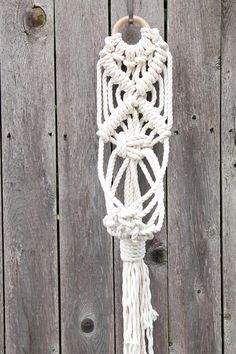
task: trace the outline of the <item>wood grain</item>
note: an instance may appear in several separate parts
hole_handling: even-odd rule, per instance
[[[5,338],[4,329],[4,286],[3,275],[4,277],[3,260],[4,257],[3,252],[3,235],[2,230],[3,232],[3,228],[2,221],[3,223],[2,216],[2,165],[2,159],[0,159],[0,353],[4,353],[4,342]],[[0,156],[2,152],[1,144],[0,145]],[[0,93],[0,103],[1,101],[1,91]],[[1,133],[1,124],[0,126],[0,135]]]
[[[103,46],[104,40],[108,30],[108,2],[104,0],[98,2],[86,1],[58,0],[56,4],[57,103],[59,160],[60,230],[61,296],[62,339],[62,354],[71,354],[114,353],[114,321],[113,298],[113,269],[112,242],[103,225],[102,220],[105,215],[104,196],[98,180],[97,169],[97,151],[98,139],[96,135],[96,65],[99,51]]]
[[[236,104],[235,99],[236,83],[235,79],[236,71],[236,55],[234,43],[236,42],[236,25],[235,21],[236,11],[236,2],[232,0],[222,1],[222,96],[222,130],[221,134],[222,148],[222,221],[223,231],[223,288],[224,310],[224,349],[226,354],[234,354],[236,349],[236,308],[235,304],[236,298],[236,261],[235,263],[236,247],[236,189]]]
[[[101,220],[105,214],[104,199],[97,175],[96,98],[96,65],[99,51],[109,30],[109,16],[112,25],[121,17],[127,14],[126,1],[110,0],[95,1],[42,0],[35,5],[29,0],[3,0],[0,4],[1,80],[1,113],[0,206],[0,275],[0,354],[11,354],[116,354],[121,354],[123,349],[121,286],[122,265],[120,260],[119,243],[108,236]],[[235,96],[236,54],[235,50],[236,34],[236,0],[193,0],[190,7],[185,0],[172,1],[168,0],[168,42],[174,58],[174,123],[167,180],[168,217],[162,231],[147,247],[146,261],[150,269],[153,307],[161,314],[154,326],[154,352],[161,354],[173,353],[178,354],[234,354],[236,346],[236,261],[236,109]],[[164,0],[134,1],[134,13],[145,18],[152,27],[158,27],[164,34]],[[132,43],[137,37],[138,29],[129,31],[125,28],[123,37]],[[58,161],[59,202],[57,206],[57,163]],[[222,244],[220,237],[220,211],[222,215]],[[55,101],[57,101],[57,128],[55,121]],[[58,221],[60,234],[57,233],[57,207],[59,207]],[[55,44],[54,39],[54,2],[55,6]],[[59,320],[59,309],[61,313],[61,334]],[[220,333],[223,320],[224,333]],[[222,211],[221,204],[220,190],[222,190]],[[222,247],[222,270],[221,265],[221,243]],[[220,123],[220,109],[223,117]]]
[[[171,145],[171,155],[168,173],[168,236],[169,244],[168,260],[170,332],[170,352],[178,354],[200,353],[205,354],[213,354],[222,353],[221,338],[221,278],[220,255],[220,79],[220,32],[221,4],[219,0],[193,1],[190,6],[183,0],[173,2],[169,1],[168,16],[168,41],[173,54],[174,62],[174,134]]]
[[[147,248],[146,263],[149,265],[151,281],[152,301],[153,306],[158,312],[160,316],[154,325],[154,351],[164,354],[168,352],[168,307],[167,284],[167,252],[166,248],[167,238],[165,224],[162,230],[153,241],[147,244]],[[114,271],[115,285],[115,297],[116,331],[116,353],[118,354],[122,353],[123,347],[122,291],[122,263],[120,259],[119,241],[115,239],[115,248],[114,261],[115,267]],[[164,5],[163,1],[149,1],[148,7],[145,1],[138,2],[134,2],[134,14],[142,17],[148,22],[151,27],[158,27],[163,36],[164,30]],[[111,0],[111,22],[112,26],[120,17],[127,15],[126,3],[125,1],[121,3],[116,0]],[[123,36],[129,43],[133,43],[139,39],[139,30],[136,28],[130,28],[126,27],[123,32]],[[141,179],[141,186],[144,191],[146,187],[144,179]]]
[[[1,32],[0,36],[2,49],[1,88],[2,117],[3,201],[4,230],[5,280],[6,350],[6,354],[32,354],[59,353],[58,306],[56,207],[55,129],[55,122],[53,32],[53,2],[49,0],[44,0],[38,3],[46,13],[46,25],[43,20],[45,16],[36,19],[31,1],[24,0],[20,2],[11,0],[1,2],[0,8],[1,16]]]

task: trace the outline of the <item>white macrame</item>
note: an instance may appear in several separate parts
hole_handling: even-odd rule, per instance
[[[101,52],[97,67],[97,118],[99,142],[98,165],[98,174],[105,196],[107,212],[104,222],[109,234],[120,239],[121,257],[123,261],[123,290],[124,354],[153,354],[153,322],[158,315],[153,309],[151,303],[150,283],[148,269],[143,260],[145,253],[145,241],[153,238],[155,233],[161,230],[164,217],[164,196],[163,179],[167,166],[169,151],[169,139],[172,122],[172,58],[167,45],[160,36],[158,29],[142,28],[140,41],[134,45],[127,44],[119,33],[105,39],[105,46]],[[149,188],[143,195],[140,190],[138,169],[146,178]],[[106,167],[104,160],[105,143],[114,145]],[[163,154],[161,163],[153,150],[158,143],[163,144]]]

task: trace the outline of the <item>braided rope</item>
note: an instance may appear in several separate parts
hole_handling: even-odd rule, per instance
[[[155,233],[161,230],[164,218],[164,193],[163,180],[168,161],[169,149],[169,138],[171,134],[172,120],[172,57],[167,44],[160,36],[158,29],[142,28],[140,41],[134,45],[130,45],[124,42],[120,33],[115,34],[105,39],[105,45],[100,54],[100,58],[97,65],[97,118],[99,142],[98,163],[98,174],[105,195],[107,214],[104,219],[104,223],[110,235],[117,237],[121,240],[121,257],[124,262],[123,275],[124,349],[124,354],[138,354],[153,353],[152,322],[156,317],[156,313],[152,310],[149,283],[148,270],[143,261],[145,253],[145,241],[153,238]],[[138,168],[148,182],[149,189],[142,195],[140,190]],[[110,142],[114,148],[110,155],[107,166],[104,160],[105,147]],[[161,162],[153,150],[157,144],[163,144],[163,154]],[[145,335],[148,340],[148,349],[145,343]],[[122,190],[124,195],[119,198]]]

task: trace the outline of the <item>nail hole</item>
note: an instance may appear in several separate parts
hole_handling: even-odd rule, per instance
[[[173,346],[173,342],[171,341],[169,341],[169,347]]]
[[[7,138],[11,138],[11,134],[9,132],[7,135]]]
[[[67,134],[64,134],[64,140],[67,140]]]
[[[214,128],[210,128],[210,132],[213,133],[214,132]]]
[[[229,133],[233,132],[233,129],[231,129],[230,128]]]
[[[231,314],[230,313],[227,313],[224,315],[224,319],[227,320],[231,320]]]
[[[175,130],[174,133],[176,135],[180,134],[179,133],[178,130]]]
[[[52,132],[49,132],[48,135],[51,136],[52,136]]]
[[[236,163],[234,163],[234,167],[236,168]]]
[[[200,288],[199,290],[198,288],[197,293],[200,294],[201,292]]]
[[[196,115],[192,115],[192,120],[196,120],[197,118],[197,116]]]
[[[85,319],[81,322],[81,328],[84,333],[91,333],[94,329],[94,323],[92,319],[87,318]]]

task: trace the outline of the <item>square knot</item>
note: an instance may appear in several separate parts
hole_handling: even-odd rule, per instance
[[[143,240],[150,239],[154,236],[148,227],[142,222],[142,219],[139,214],[141,212],[138,210],[133,210],[122,208],[123,209],[118,209],[113,213],[107,215],[103,220],[103,222],[109,234],[112,236],[119,237],[117,238],[122,239]]]
[[[140,160],[144,158],[145,157],[143,149],[146,148],[152,148],[152,140],[149,136],[145,135],[141,136],[132,136],[130,133],[130,137],[127,133],[121,132],[117,135],[116,141],[117,147],[116,146],[117,155],[123,158],[124,159],[128,157],[128,158],[136,160]]]
[[[131,240],[121,240],[120,243],[120,252],[122,261],[127,262],[139,262],[143,260],[144,259],[146,250],[145,245],[145,241],[137,241],[135,242]]]

